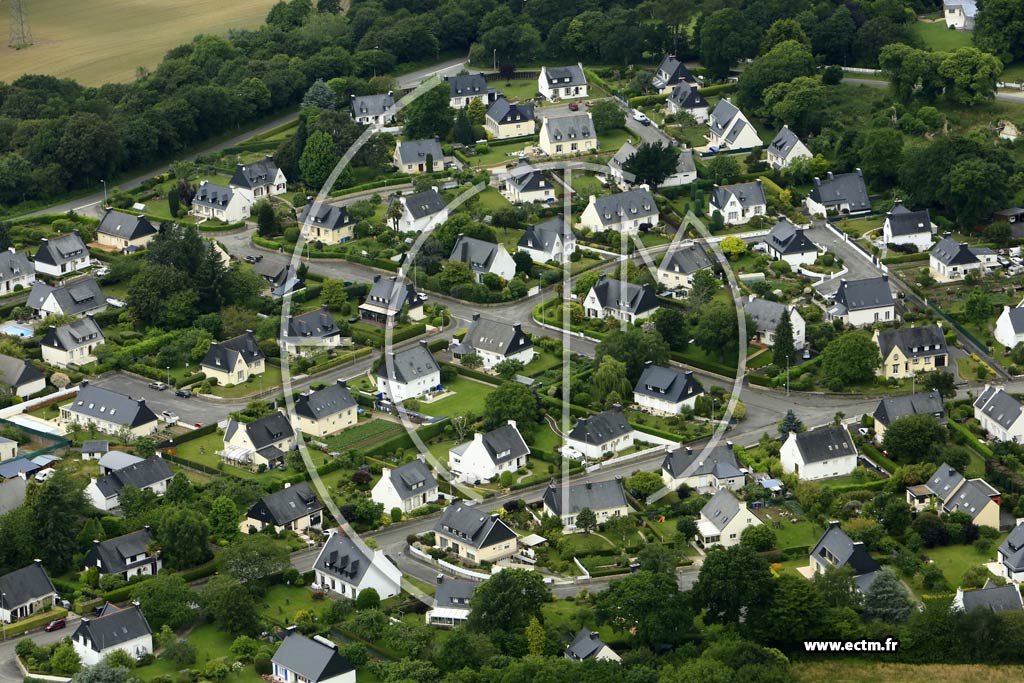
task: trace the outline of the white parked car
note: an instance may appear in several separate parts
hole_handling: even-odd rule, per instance
[[[161,412],[161,418],[169,425],[175,425],[179,421],[179,417],[171,411],[166,410]]]
[[[34,477],[36,481],[41,483],[46,481],[51,478],[54,474],[56,470],[50,468],[39,471]]]
[[[643,125],[650,125],[650,119],[642,112],[638,110],[634,109],[632,113],[632,116],[634,120]]]

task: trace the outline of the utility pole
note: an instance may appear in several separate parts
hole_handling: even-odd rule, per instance
[[[24,0],[10,0],[11,9],[10,12],[10,22],[9,47],[17,49],[27,48],[33,44],[33,40],[29,24],[24,7]]]
[[[107,187],[106,183],[104,179],[99,180],[103,186],[104,196],[104,208],[106,208],[108,204],[107,195]]]

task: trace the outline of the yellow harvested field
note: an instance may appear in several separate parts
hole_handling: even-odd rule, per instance
[[[188,42],[199,33],[225,35],[231,28],[253,28],[261,25],[276,0],[235,0],[228,2],[211,0],[23,0],[34,43],[31,47],[17,51],[7,47],[9,10],[6,2],[0,4],[0,80],[10,82],[26,73],[45,74],[74,79],[85,85],[99,85],[109,82],[124,82],[134,80],[138,67],[155,68],[169,49]]]
[[[987,683],[1017,683],[1024,679],[1024,666],[997,666],[937,664],[912,665],[843,660],[826,662],[804,662],[794,663],[793,668],[797,681],[804,683],[817,683],[824,681],[831,683],[961,683],[965,681],[983,681]]]

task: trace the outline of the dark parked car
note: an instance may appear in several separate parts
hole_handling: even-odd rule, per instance
[[[192,397],[193,393],[187,389],[180,389],[175,392],[176,397],[188,398]]]
[[[66,627],[66,623],[65,619],[57,619],[50,622],[44,626],[44,631],[50,632],[62,629]]]
[[[570,102],[568,105],[569,110],[573,111],[575,112],[579,110],[579,106],[578,103],[574,102]]]
[[[251,264],[255,264],[262,260],[262,255],[248,255],[244,257],[245,261]]]

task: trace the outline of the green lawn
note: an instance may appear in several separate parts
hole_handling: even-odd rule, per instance
[[[803,519],[796,523],[790,521],[791,517],[782,517],[778,514],[783,508],[775,506],[757,510],[757,516],[771,528],[776,536],[776,547],[780,549],[801,546],[813,546],[819,539],[823,532],[822,528],[805,519]],[[775,528],[770,525],[773,520],[779,522],[779,528]],[[802,564],[806,564],[806,560],[802,560]]]
[[[282,380],[280,367],[266,363],[264,373],[260,376],[251,376],[248,381],[241,384],[229,386],[217,386],[213,388],[213,394],[225,398],[241,398],[269,389],[280,386]]]
[[[928,47],[935,51],[950,52],[962,47],[972,47],[971,32],[959,31],[948,28],[944,21],[930,22],[917,21],[911,28],[912,33],[916,36]]]
[[[550,369],[562,366],[562,357],[553,353],[545,352],[538,352],[534,359],[524,369],[523,374],[533,377],[535,377]]]
[[[245,468],[235,467],[222,462],[218,454],[223,448],[223,435],[217,431],[194,440],[183,443],[177,449],[176,456],[204,466],[217,469],[225,474],[241,478],[254,479],[262,481],[280,479],[294,475],[292,471],[281,471],[276,469],[260,473],[253,472]],[[317,450],[309,450],[310,455],[315,465],[319,466],[325,462],[326,457]]]
[[[518,243],[525,231],[512,228],[502,228],[492,227],[499,242],[504,245],[510,254],[515,253],[518,247]],[[498,208],[507,208],[512,205],[499,196],[506,203],[505,207]],[[489,211],[494,211],[494,209],[489,209]]]
[[[509,101],[516,102],[532,98],[538,94],[538,80],[532,79],[519,79],[510,81],[492,80],[488,82],[493,87]]]
[[[489,187],[476,196],[476,198],[482,211],[491,214],[503,209],[511,208],[512,204],[494,187]]]
[[[369,442],[382,441],[404,431],[404,427],[400,424],[382,419],[374,419],[347,429],[336,435],[323,439],[332,451],[339,451],[366,446]]]
[[[206,624],[196,628],[188,634],[187,639],[196,649],[196,663],[191,667],[201,671],[207,662],[211,660],[225,659],[230,665],[231,661],[229,652],[233,639],[229,634],[216,628],[214,625]],[[166,660],[159,660],[152,664],[137,668],[132,673],[144,682],[163,675],[174,676],[179,670],[180,666]],[[261,677],[255,673],[254,667],[250,663],[237,673],[232,672],[224,679],[225,683],[261,683]]]
[[[1007,82],[1024,82],[1024,62],[1015,62],[1005,67],[1000,77],[1001,80]]]
[[[955,545],[922,550],[924,554],[928,556],[942,571],[950,586],[954,590],[967,570],[983,564],[992,559],[993,552],[981,554],[973,546]],[[993,548],[998,547],[1006,535],[1002,535],[993,544]]]
[[[447,390],[454,391],[455,395],[447,397],[431,403],[421,403],[419,412],[434,416],[444,416],[473,413],[478,415],[481,413],[486,396],[496,388],[492,385],[460,376],[446,386]]]
[[[599,147],[599,151],[604,152],[613,153],[619,150],[627,140],[632,140],[636,141],[636,134],[625,128],[608,131],[598,135]]]
[[[275,585],[269,589],[260,608],[260,614],[267,619],[284,626],[292,625],[297,611],[303,610],[317,613],[321,611],[325,605],[325,601],[314,600],[312,591],[306,586],[299,587],[295,586]]]
[[[576,195],[582,198],[588,198],[592,195],[602,196],[608,194],[608,190],[594,175],[574,174],[572,175],[571,185]]]
[[[562,439],[550,429],[550,427],[546,424],[540,428],[536,429],[530,442],[531,447],[548,452],[554,453],[556,448],[562,447]]]

